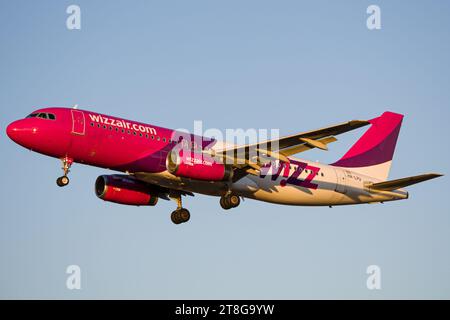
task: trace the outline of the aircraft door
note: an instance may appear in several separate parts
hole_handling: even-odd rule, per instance
[[[72,134],[83,135],[85,135],[85,119],[83,111],[73,109],[71,110],[72,118]]]
[[[346,193],[347,191],[347,187],[346,174],[345,170],[337,168],[335,169],[334,169],[337,178],[336,187],[335,191],[341,193]]]

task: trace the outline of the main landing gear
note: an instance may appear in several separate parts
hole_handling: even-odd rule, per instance
[[[56,180],[56,182],[59,187],[63,187],[69,184],[69,180],[68,176],[67,176],[70,171],[70,168],[74,160],[67,157],[66,157],[62,159],[63,166],[62,169],[64,173],[64,175]]]
[[[230,194],[226,194],[220,198],[220,204],[223,209],[228,210],[235,207],[239,206],[240,202],[240,197],[236,195]]]
[[[171,213],[171,219],[174,224],[178,224],[185,223],[190,220],[190,212],[186,209],[182,207],[182,203],[181,194],[177,194],[174,198],[177,202],[177,209]]]

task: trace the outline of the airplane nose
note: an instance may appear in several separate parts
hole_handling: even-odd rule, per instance
[[[6,131],[7,134],[10,139],[15,140],[14,138],[17,133],[18,130],[16,122],[18,121],[15,121],[7,126]]]
[[[9,138],[15,142],[21,144],[25,141],[22,141],[34,130],[26,126],[24,126],[21,120],[17,120],[8,125],[6,129],[6,132]]]

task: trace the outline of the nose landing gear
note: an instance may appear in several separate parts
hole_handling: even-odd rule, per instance
[[[240,202],[240,197],[236,195],[230,194],[229,194],[222,196],[220,199],[220,204],[223,209],[228,210],[235,207],[239,206]]]
[[[59,187],[63,187],[69,184],[69,180],[68,176],[67,176],[70,171],[70,168],[73,162],[73,159],[66,157],[62,159],[63,166],[62,169],[64,173],[64,175],[60,177],[56,180],[56,182]]]
[[[177,201],[177,209],[171,213],[171,221],[175,224],[179,224],[188,222],[190,218],[190,212],[186,209],[182,207],[182,203],[181,194],[177,194],[171,197]]]

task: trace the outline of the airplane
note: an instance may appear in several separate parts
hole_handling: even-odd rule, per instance
[[[171,219],[175,225],[190,221],[190,212],[182,206],[182,196],[192,196],[196,193],[219,197],[221,207],[226,210],[237,207],[244,198],[258,200],[277,204],[303,206],[330,206],[375,203],[407,199],[409,195],[404,187],[442,176],[441,174],[431,173],[392,180],[387,180],[402,121],[403,115],[386,111],[381,116],[368,120],[354,120],[323,128],[247,145],[234,145],[209,138],[76,108],[54,107],[36,110],[24,118],[13,122],[7,126],[6,132],[10,139],[28,149],[61,160],[63,175],[56,180],[60,188],[69,184],[68,174],[74,162],[122,172],[120,174],[102,175],[95,180],[95,194],[102,200],[124,205],[145,206],[155,206],[160,199],[177,201],[177,209],[172,212]],[[327,145],[338,140],[334,136],[369,125],[368,129],[344,155],[341,159],[331,164],[323,164],[293,157],[293,155],[313,149],[329,150]]]

